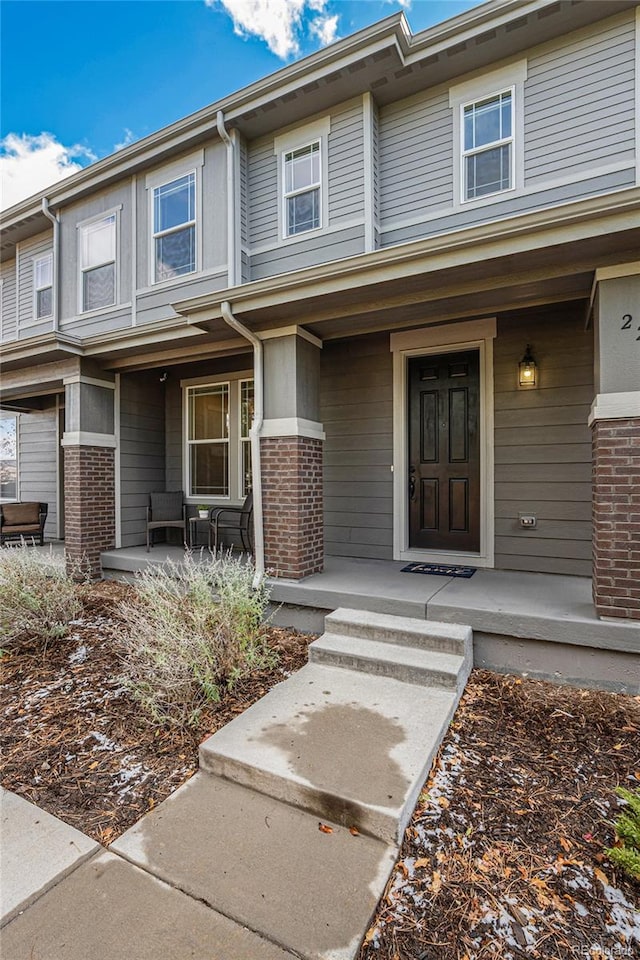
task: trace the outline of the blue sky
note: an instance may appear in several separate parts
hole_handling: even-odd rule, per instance
[[[326,45],[403,8],[414,33],[477,5],[477,0],[281,0],[19,0],[1,0],[0,163],[5,207],[94,160],[112,153],[118,146],[142,137]]]

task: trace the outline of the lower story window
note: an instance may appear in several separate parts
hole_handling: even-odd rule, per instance
[[[251,490],[251,459],[249,433],[253,416],[253,380],[231,380],[186,387],[186,487],[188,496],[207,501],[219,498],[242,499]]]
[[[10,415],[0,415],[0,500],[16,500],[18,491],[17,429],[17,417]]]

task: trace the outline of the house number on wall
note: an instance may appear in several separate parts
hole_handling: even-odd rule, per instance
[[[623,330],[627,330],[631,329],[633,319],[631,314],[625,314],[622,319],[623,321],[621,328]],[[635,339],[640,342],[640,335]],[[637,328],[640,330],[640,327]]]

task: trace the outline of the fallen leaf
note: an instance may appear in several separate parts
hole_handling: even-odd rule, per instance
[[[438,871],[434,871],[432,878],[430,887],[432,892],[436,894],[439,892],[442,886],[442,880],[441,875]]]
[[[594,870],[594,874],[597,878],[604,886],[608,886],[609,884],[608,878],[602,870],[596,867]]]
[[[99,761],[94,761],[89,765],[89,769],[92,770],[99,766]]]
[[[328,834],[332,834],[333,832],[333,828],[321,822],[320,821],[318,827],[321,832]]]
[[[450,802],[446,797],[442,796],[440,797],[439,797],[437,802],[441,807],[445,809],[449,808],[450,804]]]
[[[572,845],[568,840],[568,839],[564,837],[560,837],[559,840],[561,846],[566,852],[570,852]]]
[[[431,862],[430,858],[418,858],[414,863],[415,868],[422,868],[430,866]]]
[[[349,829],[350,834],[355,837],[359,836],[359,832],[357,828],[354,826],[350,826]]]

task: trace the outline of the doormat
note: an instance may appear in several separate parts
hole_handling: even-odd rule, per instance
[[[401,569],[401,572],[415,573],[445,576],[460,578],[469,578],[473,576],[477,568],[466,566],[430,563],[413,562]]]

